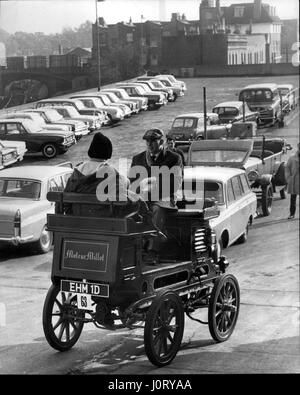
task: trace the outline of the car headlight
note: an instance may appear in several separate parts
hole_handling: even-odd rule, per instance
[[[249,172],[248,175],[248,180],[252,182],[256,181],[259,177],[259,175],[257,171],[253,170]]]

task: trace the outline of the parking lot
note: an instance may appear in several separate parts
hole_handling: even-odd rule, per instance
[[[76,347],[67,353],[60,354],[49,347],[44,337],[41,320],[43,302],[50,283],[52,252],[42,255],[31,255],[27,248],[19,249],[11,248],[0,251],[0,305],[4,314],[0,323],[0,373],[64,373],[133,374],[270,373],[300,373],[299,337],[299,201],[295,220],[287,220],[289,199],[281,200],[277,195],[274,200],[272,214],[268,217],[255,219],[246,244],[229,247],[224,253],[230,261],[229,271],[237,277],[241,290],[241,309],[237,326],[232,336],[227,342],[217,344],[212,340],[206,327],[186,319],[184,337],[181,349],[172,364],[162,369],[157,369],[148,362],[143,349],[143,334],[141,330],[111,332],[98,329],[88,323]],[[111,163],[117,166],[119,158],[130,158],[144,149],[143,133],[149,128],[158,127],[167,132],[175,116],[181,113],[203,111],[202,88],[206,87],[208,112],[216,104],[223,101],[236,100],[236,95],[243,86],[251,83],[274,82],[298,84],[298,76],[278,77],[186,79],[187,89],[186,95],[156,111],[148,111],[125,120],[115,126],[102,128],[102,132],[112,140],[114,149]],[[84,137],[65,154],[48,161],[36,155],[32,155],[19,164],[54,164],[70,160],[73,165],[87,158],[87,150],[93,135]],[[294,148],[299,139],[299,107],[286,118],[286,126],[282,128],[266,128],[259,130],[260,134],[284,137]]]

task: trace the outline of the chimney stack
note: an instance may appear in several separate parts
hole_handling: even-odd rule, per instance
[[[261,0],[254,0],[254,10],[253,14],[254,20],[256,20],[260,19],[261,16],[262,2]]]

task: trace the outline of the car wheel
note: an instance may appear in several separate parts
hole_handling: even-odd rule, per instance
[[[37,252],[42,253],[46,253],[50,250],[52,243],[53,239],[53,235],[52,232],[48,231],[46,228],[46,226],[44,226],[41,233],[40,238],[34,243],[34,247]]]
[[[248,237],[249,227],[250,229],[251,224],[251,220],[249,217],[249,219],[244,232],[239,238],[237,241],[239,244],[243,244],[247,241]]]
[[[272,208],[273,194],[272,186],[270,183],[269,185],[263,186],[262,189],[261,203],[263,216],[269,216],[271,213]]]
[[[42,153],[45,158],[50,159],[56,157],[58,153],[58,149],[56,145],[57,144],[51,143],[46,143],[42,148]]]

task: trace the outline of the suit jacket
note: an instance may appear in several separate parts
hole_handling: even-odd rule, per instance
[[[177,199],[176,194],[180,190],[182,183],[182,171],[183,167],[182,160],[180,155],[167,149],[163,149],[159,154],[156,160],[152,160],[148,151],[145,151],[133,157],[129,174],[129,178],[132,186],[134,185],[133,191],[139,193],[141,192],[136,185],[146,178],[155,177],[157,183],[156,188],[152,189],[145,199],[152,202],[159,202],[162,207],[170,208],[174,208]],[[138,166],[143,171],[139,172]]]

